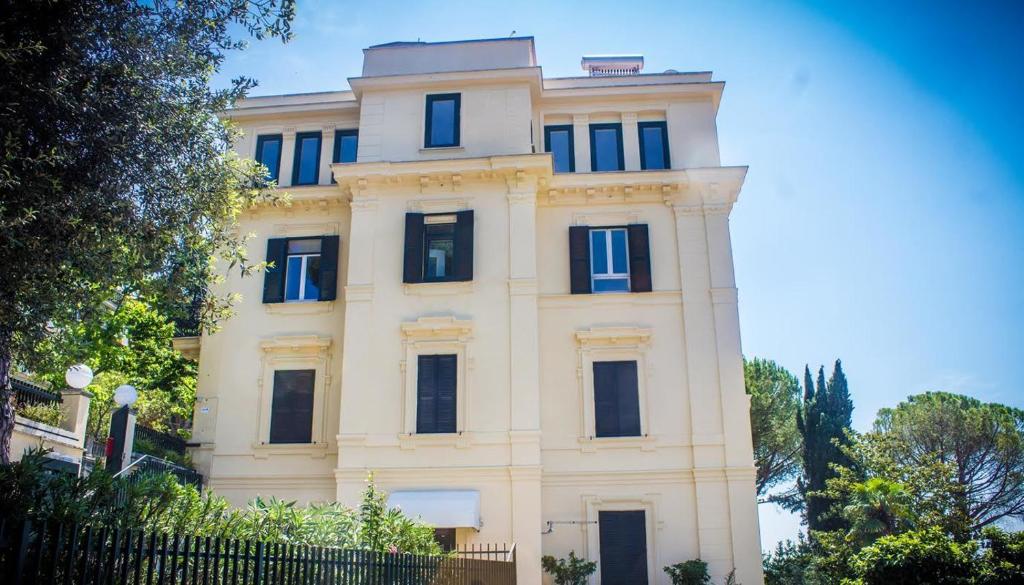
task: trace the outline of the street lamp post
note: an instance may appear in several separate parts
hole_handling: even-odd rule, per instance
[[[137,392],[134,387],[126,384],[118,387],[115,391],[113,400],[120,407],[111,415],[110,431],[107,445],[106,462],[106,470],[112,474],[116,474],[130,464],[134,438],[135,422],[136,418],[131,408],[137,399]]]

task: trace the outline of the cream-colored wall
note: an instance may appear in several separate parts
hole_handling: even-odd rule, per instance
[[[433,85],[362,91],[358,107],[347,103],[327,112],[238,117],[247,134],[237,149],[252,156],[256,133],[283,133],[282,184],[289,183],[294,131],[360,127],[358,164],[346,165],[335,186],[322,170],[318,187],[292,187],[293,206],[246,213],[240,229],[255,233],[249,257],[262,259],[269,236],[340,234],[338,300],[328,303],[262,305],[262,278],[229,277],[222,289],[243,294],[237,313],[219,333],[202,339],[194,456],[214,489],[238,505],[258,494],[308,501],[337,499],[354,505],[370,470],[383,489],[465,488],[480,490],[482,529],[458,531],[460,543],[517,542],[520,583],[540,583],[539,555],[578,551],[598,561],[596,517],[600,510],[643,509],[647,514],[651,583],[668,584],[662,566],[699,557],[708,561],[717,580],[734,567],[746,585],[762,582],[746,397],[744,393],[727,215],[742,183],[743,169],[720,169],[713,101],[706,97],[669,98],[645,95],[546,99],[526,82]],[[623,225],[633,222],[649,225],[653,293],[569,295],[568,241],[570,225]],[[457,212],[474,210],[474,280],[470,283],[404,285],[401,281],[405,212]],[[271,363],[318,363],[329,376],[323,389],[321,446],[261,446]],[[591,362],[603,359],[638,360],[644,438],[593,439]],[[416,352],[459,354],[460,435],[419,437],[411,432]],[[589,174],[588,124],[621,120],[627,171],[639,171],[637,121],[667,120],[673,168],[708,170]],[[462,92],[461,148],[422,149],[426,93]],[[542,150],[544,124],[575,124],[577,175],[552,177],[548,155],[531,155],[530,127],[538,150]],[[322,161],[331,157],[325,130]],[[556,522],[552,532],[541,535],[548,521]]]

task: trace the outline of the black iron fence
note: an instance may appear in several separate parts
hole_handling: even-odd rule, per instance
[[[135,449],[141,452],[161,456],[168,452],[185,455],[186,451],[186,441],[179,437],[165,433],[137,424],[135,427]],[[157,452],[149,452],[152,450]]]
[[[511,559],[492,560],[454,556],[430,556],[362,551],[289,544],[256,542],[216,537],[198,537],[68,524],[40,524],[24,521],[14,525],[0,525],[0,572],[11,585],[49,584],[74,585],[98,584],[111,585],[341,585],[515,585],[516,579],[514,547],[507,552]]]
[[[129,483],[137,483],[148,474],[159,473],[168,473],[174,476],[178,483],[184,485],[192,485],[201,491],[203,485],[202,476],[199,472],[191,468],[179,465],[161,458],[148,455],[142,455],[117,475],[123,475]]]
[[[43,388],[16,378],[11,378],[10,381],[16,397],[17,406],[58,404],[63,401],[60,395],[49,391]]]

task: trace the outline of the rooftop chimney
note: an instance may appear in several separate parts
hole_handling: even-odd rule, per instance
[[[642,55],[591,55],[582,57],[581,65],[582,69],[588,72],[591,77],[614,76],[624,76],[637,75],[642,71],[644,64],[644,59]]]

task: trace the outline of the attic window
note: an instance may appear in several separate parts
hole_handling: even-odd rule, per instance
[[[642,55],[598,55],[596,56],[583,56],[580,66],[592,77],[623,76],[637,75],[643,70],[644,60]]]

